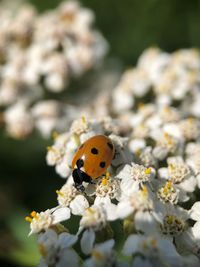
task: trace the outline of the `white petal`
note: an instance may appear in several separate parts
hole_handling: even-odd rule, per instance
[[[71,170],[64,160],[59,164],[55,166],[57,167],[55,168],[57,173],[63,178],[65,178],[69,176],[71,172]]]
[[[169,176],[168,169],[164,167],[162,169],[161,167],[158,171],[158,177],[161,179],[166,179],[166,180],[170,178]]]
[[[199,201],[195,203],[194,204],[191,208],[190,211],[190,218],[196,221],[200,221],[200,201]]]
[[[58,235],[57,234],[54,230],[50,229],[47,229],[44,233],[40,233],[38,237],[38,243],[41,244],[42,244],[46,246],[51,246],[51,244],[55,244],[53,243],[57,242]]]
[[[70,213],[70,209],[66,207],[64,207],[56,209],[53,213],[53,224],[60,223],[58,222],[64,221],[69,219],[71,215]]]
[[[146,212],[138,211],[135,216],[135,225],[136,229],[142,231],[147,234],[150,234],[157,233],[158,230],[157,225],[154,218],[153,217],[148,211]]]
[[[116,211],[119,219],[120,218],[122,219],[127,217],[132,213],[133,213],[134,210],[129,201],[127,200],[128,201],[123,201],[118,204],[117,207],[117,211]]]
[[[129,146],[129,147],[132,152],[136,152],[140,149],[141,149],[145,148],[146,144],[145,140],[143,139],[134,139],[130,141]]]
[[[161,253],[166,260],[166,261],[170,263],[170,266],[182,266],[182,261],[180,256],[177,252],[172,242],[169,240],[160,239],[159,241],[158,239],[158,246]]]
[[[95,265],[94,260],[93,262],[93,258],[88,258],[90,259],[86,259],[83,263],[83,267],[94,267]]]
[[[90,254],[93,248],[95,238],[95,234],[93,230],[91,229],[89,230],[87,230],[84,232],[80,242],[81,248],[84,254]]]
[[[66,249],[60,252],[62,252],[62,253],[60,257],[60,259],[58,263],[57,263],[55,267],[78,267],[79,265],[79,258],[76,252],[72,249]]]
[[[141,237],[135,234],[131,235],[130,235],[125,242],[123,249],[123,253],[128,256],[130,256],[135,253],[138,252],[138,245],[141,240]]]
[[[113,239],[109,239],[111,240],[108,240],[100,244],[96,245],[95,246],[95,250],[100,251],[102,253],[110,253],[115,243]]]
[[[114,203],[110,203],[105,205],[104,204],[105,211],[106,209],[107,217],[108,221],[113,221],[117,219],[118,218],[117,209],[117,205],[113,204]]]
[[[200,238],[200,222],[199,221],[195,223],[191,230],[192,230],[193,235],[196,241],[197,239],[199,242]]]
[[[58,243],[59,243],[61,248],[66,248],[70,247],[75,244],[78,238],[76,235],[72,235],[68,233],[61,233],[59,236],[59,238]]]
[[[178,189],[179,188],[187,192],[194,192],[196,185],[196,178],[193,176],[189,177],[188,179],[186,179],[178,185]]]
[[[104,197],[100,197],[98,196],[95,198],[94,205],[100,205],[98,204],[102,205],[100,204],[106,205],[111,203],[111,201],[109,197],[108,196]]]
[[[82,215],[84,213],[85,209],[87,209],[89,206],[89,204],[86,198],[82,195],[78,195],[78,197],[77,195],[73,201],[71,201],[70,206],[71,209],[73,214],[76,215]]]
[[[123,167],[123,169],[115,176],[120,179],[125,179],[130,177],[131,166],[127,164]]]
[[[153,267],[153,266],[149,260],[148,259],[144,259],[140,257],[136,257],[134,260],[133,265],[132,263],[131,267],[140,267],[138,266],[145,267]]]
[[[122,195],[123,194],[127,196],[130,196],[135,192],[139,190],[139,185],[138,181],[134,181],[134,180],[130,178],[126,178],[122,180],[120,186],[122,191]]]

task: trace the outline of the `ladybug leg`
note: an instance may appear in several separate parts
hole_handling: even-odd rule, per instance
[[[83,185],[82,184],[83,180],[82,178],[81,171],[78,169],[74,169],[72,173],[72,175],[74,180],[75,186],[74,184],[75,188],[79,191],[82,191],[82,193],[85,189]]]

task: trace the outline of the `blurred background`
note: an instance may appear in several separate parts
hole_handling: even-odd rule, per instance
[[[62,94],[73,100],[73,91],[78,92],[79,87],[87,87],[91,80],[91,76],[100,75],[93,72],[115,71],[120,78],[120,72],[136,63],[137,59],[144,49],[153,45],[170,52],[180,48],[196,47],[200,47],[200,36],[199,32],[200,20],[200,0],[188,0],[126,0],[122,1],[110,0],[103,1],[95,0],[81,0],[82,5],[94,11],[96,17],[94,26],[103,34],[109,45],[109,51],[101,68],[97,70],[89,71],[79,79],[69,84],[68,90]],[[47,146],[51,145],[53,141],[49,138],[45,139],[35,132],[24,140],[16,140],[8,136],[3,127],[0,130],[0,266],[36,266],[39,256],[34,237],[27,237],[29,230],[29,225],[23,218],[33,210],[40,211],[56,205],[56,195],[55,190],[61,187],[64,181],[55,172],[54,168],[47,166],[45,159]],[[39,12],[43,12],[48,9],[53,9],[61,2],[54,0],[32,0],[30,4],[34,5]],[[3,18],[0,16],[0,28],[2,23]],[[5,2],[13,2],[8,0]]]

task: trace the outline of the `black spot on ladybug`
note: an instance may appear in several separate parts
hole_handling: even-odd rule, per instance
[[[112,151],[113,149],[113,144],[109,142],[107,144]]]
[[[105,166],[105,162],[101,161],[103,162],[99,162],[101,163],[99,164],[101,168],[104,168]]]
[[[91,153],[94,154],[98,154],[98,150],[94,147],[91,149]]]
[[[84,166],[84,161],[82,159],[78,159],[76,162],[77,168],[79,169]]]

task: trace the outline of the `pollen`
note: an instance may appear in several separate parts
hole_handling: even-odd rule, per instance
[[[168,133],[165,133],[164,136],[168,143],[168,144],[172,145],[173,143],[173,141],[171,137],[170,137]]]
[[[62,197],[65,195],[59,190],[56,190],[56,194]]]
[[[165,106],[163,110],[165,111],[163,112],[169,113],[170,111],[170,110],[169,106]]]
[[[86,117],[84,116],[82,116],[81,119],[82,124],[85,125],[86,123]]]
[[[146,186],[143,186],[142,190],[141,191],[143,197],[147,198],[148,196],[148,191]]]
[[[145,105],[143,102],[140,102],[138,105],[138,109],[140,110],[144,109]]]
[[[94,249],[92,252],[92,256],[99,261],[101,261],[103,258],[103,254],[101,252]]]
[[[94,214],[96,212],[91,208],[87,208],[86,211],[91,214]]]
[[[110,175],[109,171],[108,173],[107,171],[105,177],[107,179],[109,179]]]
[[[168,224],[172,224],[174,220],[174,217],[169,215],[168,217],[167,215],[167,222]]]
[[[31,217],[27,216],[25,217],[25,221],[26,221],[30,223],[31,223],[33,219]]]
[[[151,172],[151,168],[147,168],[145,171],[145,174],[150,174]]]
[[[102,185],[105,186],[108,184],[108,179],[107,178],[103,178],[102,181]]]
[[[37,216],[37,215],[36,211],[32,211],[30,214],[32,218],[33,216],[33,218]]]

